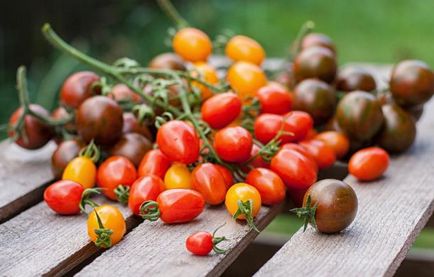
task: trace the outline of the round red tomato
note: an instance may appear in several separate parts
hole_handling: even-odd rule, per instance
[[[247,130],[242,127],[228,127],[218,131],[215,136],[214,147],[219,157],[225,161],[230,162],[242,163],[249,159],[253,143],[252,136]]]
[[[350,158],[348,169],[349,169],[349,173],[361,181],[372,181],[382,176],[387,169],[389,165],[389,156],[387,152],[381,148],[377,147],[369,147],[358,151]]]
[[[227,189],[227,185],[224,177],[221,173],[219,169],[213,164],[209,163],[204,163],[199,165],[193,170],[192,175],[192,188],[197,191],[201,193],[207,203],[211,205],[218,205],[222,203],[225,199]]]
[[[164,190],[164,182],[158,176],[152,175],[144,176],[138,178],[131,186],[129,194],[128,205],[131,211],[136,215],[140,215],[140,206],[146,201],[150,200],[155,201],[160,193]]]
[[[153,174],[163,179],[165,175],[171,164],[170,160],[158,149],[154,149],[146,153],[139,165],[138,170],[138,176],[144,176]]]
[[[68,77],[63,84],[60,94],[60,101],[62,105],[67,107],[76,109],[85,100],[96,94],[93,85],[94,83],[99,80],[99,76],[92,72],[86,71],[82,71],[73,74]]]
[[[262,143],[266,144],[274,138],[275,138],[278,133],[282,128],[283,118],[281,115],[271,114],[263,114],[256,118],[254,125],[254,134],[256,139]],[[286,135],[280,136],[280,140],[289,140]]]
[[[277,174],[270,170],[265,168],[255,168],[249,172],[246,178],[246,183],[247,183],[255,187],[259,192],[261,196],[262,203],[266,205],[272,205],[277,204],[283,201],[285,197],[286,188],[282,180]]]
[[[218,129],[225,127],[229,124],[239,116],[241,112],[242,104],[240,98],[236,94],[228,92],[229,93],[224,93],[215,95],[210,98],[203,103],[201,110],[202,119],[207,123],[208,123],[211,128]]]
[[[284,131],[291,132],[295,135],[291,136],[292,141],[299,141],[303,140],[307,136],[309,132],[313,127],[313,120],[311,116],[307,113],[302,111],[292,111],[284,116]],[[290,142],[289,140],[284,142]]]
[[[274,85],[267,85],[257,90],[256,96],[260,103],[261,109],[261,113],[282,114],[280,115],[287,113],[291,111],[293,99],[292,101],[292,95],[282,87]]]
[[[322,169],[327,168],[331,166],[335,163],[336,159],[336,155],[334,150],[331,147],[321,140],[313,139],[314,140],[309,140],[300,142],[300,145],[306,149],[309,153],[311,153],[315,160],[317,164],[319,169]]]

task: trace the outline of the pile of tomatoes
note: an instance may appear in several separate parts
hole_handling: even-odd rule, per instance
[[[119,209],[111,204],[100,205],[91,200],[91,194],[101,193],[109,199],[127,205],[133,214],[152,221],[159,219],[167,224],[190,222],[201,214],[207,206],[224,206],[235,220],[244,221],[256,231],[255,219],[262,207],[279,204],[288,196],[300,207],[294,211],[322,233],[338,233],[352,223],[357,211],[357,197],[353,189],[342,181],[329,179],[317,182],[318,171],[333,166],[337,160],[349,163],[349,173],[361,181],[372,181],[382,176],[389,164],[389,153],[404,152],[415,140],[417,118],[434,91],[434,76],[430,68],[422,61],[402,61],[393,68],[388,89],[380,91],[374,77],[364,69],[352,67],[337,71],[337,50],[332,40],[324,34],[308,33],[300,41],[291,66],[283,68],[274,80],[268,77],[261,66],[267,56],[261,45],[252,38],[240,35],[229,38],[225,46],[225,55],[231,62],[226,71],[218,72],[208,60],[213,50],[212,40],[203,31],[192,27],[182,27],[172,38],[173,53],[157,55],[142,72],[133,62],[131,67],[109,67],[113,78],[86,71],[74,73],[66,79],[60,91],[59,106],[50,114],[40,105],[24,103],[10,118],[10,135],[19,146],[28,149],[37,149],[54,139],[58,145],[52,156],[53,175],[59,180],[48,187],[44,194],[45,201],[54,212],[64,215],[80,214],[89,205],[92,209],[88,216],[88,235],[99,247],[109,247],[121,240],[126,231],[125,221]],[[218,253],[222,251],[215,245],[224,240],[206,232],[198,232],[187,239],[187,248],[195,254],[206,255],[213,249]],[[123,70],[131,75],[147,72],[152,78],[139,84],[126,81],[114,73]]]

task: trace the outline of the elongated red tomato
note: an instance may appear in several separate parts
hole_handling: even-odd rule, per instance
[[[210,127],[216,129],[220,129],[228,125],[240,115],[241,111],[242,104],[239,96],[230,92],[215,95],[210,98],[203,103],[201,110],[201,115],[203,120],[208,123]]]
[[[163,179],[167,171],[171,164],[171,163],[167,156],[158,149],[148,151],[140,163],[138,170],[138,176],[144,176],[153,174]]]
[[[267,85],[257,90],[256,96],[260,103],[261,109],[261,113],[265,113],[278,114],[282,115],[291,111],[293,99],[292,101],[292,95],[282,87],[274,85]]]
[[[290,141],[286,141],[284,142],[300,141],[306,138],[309,132],[313,127],[313,120],[311,116],[307,113],[302,111],[292,111],[284,116],[284,131],[291,132],[295,135],[292,136]]]
[[[266,205],[272,205],[277,204],[283,201],[285,197],[286,192],[286,188],[283,181],[277,174],[270,170],[265,168],[255,168],[249,172],[246,178],[246,183],[247,183],[255,187],[259,192],[261,196],[262,203]]]
[[[253,144],[252,136],[247,130],[242,127],[228,127],[218,131],[215,136],[214,143],[214,147],[219,157],[225,161],[230,162],[235,162],[239,163],[247,161],[250,157],[250,155]]]
[[[314,139],[310,140],[308,140],[300,142],[300,145],[306,149],[309,153],[311,153],[315,160],[317,164],[319,169],[322,169],[327,168],[331,166],[335,163],[336,159],[336,155],[334,150],[324,142],[320,140]]]
[[[313,164],[317,165],[315,158],[307,149],[299,144],[293,143],[287,143],[283,145],[282,145],[281,149],[287,149],[294,150],[298,152],[299,152],[305,156],[310,160],[311,160]]]
[[[350,159],[348,168],[350,173],[360,181],[372,181],[382,176],[387,169],[389,165],[389,156],[387,152],[381,148],[377,147],[370,147],[359,150],[355,153]]]
[[[193,171],[192,174],[192,188],[196,190],[201,193],[207,203],[211,205],[218,205],[222,203],[225,199],[227,189],[227,185],[224,177],[219,170],[214,164],[210,163],[199,164]]]
[[[159,129],[157,133],[157,143],[162,153],[164,153],[171,161],[175,161],[180,162],[185,164],[189,164],[194,162],[198,159],[199,155],[200,142],[198,137],[193,127],[183,121],[177,120],[172,120],[162,125]]]
[[[282,128],[283,118],[281,115],[271,114],[262,114],[255,120],[254,127],[254,134],[257,140],[264,144],[265,144],[272,140],[278,133]]]
[[[82,195],[85,189],[79,184],[75,182],[67,180],[62,180],[54,183],[47,187],[47,188],[44,192],[44,199],[48,206],[54,211],[59,214],[66,215],[72,215],[80,213],[80,208],[79,206],[81,201]]]
[[[155,201],[160,193],[164,190],[164,183],[161,178],[155,175],[149,175],[147,176],[139,177],[131,186],[129,194],[128,205],[131,211],[136,215],[140,215],[140,206],[146,201],[150,200]]]
[[[221,165],[217,164],[213,165],[219,170],[223,177],[225,181],[227,189],[233,185],[234,183],[232,172],[227,168]]]

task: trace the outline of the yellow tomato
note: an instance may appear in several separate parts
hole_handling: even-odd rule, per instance
[[[96,174],[97,170],[95,164],[90,158],[83,156],[77,157],[70,161],[66,167],[64,171],[62,176],[62,180],[70,180],[76,182],[80,184],[85,188],[89,188],[94,187],[96,180]]]
[[[248,97],[254,97],[258,89],[267,84],[267,79],[265,74],[263,70],[258,66],[252,63],[240,61],[233,64],[229,69],[227,75],[227,80],[231,86],[234,91],[239,95],[242,100],[244,100]]]
[[[251,215],[246,214],[242,213],[236,218],[242,220],[247,220],[247,217],[251,216],[253,219],[257,214],[261,207],[261,197],[259,191],[254,187],[246,183],[237,183],[230,187],[226,194],[225,204],[228,211],[232,216],[240,209],[239,205],[239,201],[246,203],[251,199],[252,205]]]
[[[165,188],[168,189],[192,189],[191,173],[186,165],[181,163],[174,163],[167,171],[164,178]]]
[[[173,39],[172,44],[175,53],[176,53],[184,59],[188,61],[193,62],[206,61],[208,57],[212,51],[212,43],[207,34],[198,29],[194,28],[183,28],[176,33]]]
[[[125,220],[122,214],[119,209],[113,206],[109,205],[104,205],[97,207],[89,214],[87,222],[88,235],[95,244],[100,247],[108,248],[114,245],[120,241],[123,237],[126,231],[126,225]],[[97,235],[96,230],[104,229],[110,232],[101,235]],[[102,224],[102,226],[99,225],[96,213],[97,212]],[[104,236],[109,236],[108,240],[104,240]]]
[[[218,83],[219,81],[217,74],[217,73],[214,67],[206,63],[202,62],[199,62],[194,64],[195,70],[192,75],[195,77],[199,78],[209,83],[214,85]],[[201,95],[203,101],[207,99],[213,95],[213,92],[207,87],[197,82],[192,82],[192,85],[201,91]]]
[[[256,41],[248,37],[240,35],[238,35],[231,38],[226,45],[225,50],[226,55],[231,59],[235,61],[244,61],[253,63],[259,66],[263,61],[265,57],[265,52],[261,45]]]

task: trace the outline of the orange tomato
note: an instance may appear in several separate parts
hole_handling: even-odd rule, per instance
[[[93,161],[89,158],[84,156],[80,156],[75,158],[69,162],[64,171],[62,176],[62,180],[68,180],[73,181],[80,184],[85,188],[89,188],[94,187],[96,181],[97,169]]]
[[[361,181],[371,181],[377,179],[382,176],[387,169],[389,165],[389,156],[387,152],[381,148],[377,147],[367,147],[369,148],[362,149],[356,152],[350,159],[348,168],[351,175],[352,175]]]
[[[191,173],[186,165],[181,163],[174,163],[167,171],[164,177],[165,189],[190,189],[192,188],[192,184]]]
[[[240,208],[238,203],[248,203],[250,200],[252,204],[252,208],[250,214],[240,213],[235,219],[246,220],[250,217],[252,219],[257,215],[260,209],[261,205],[261,197],[259,191],[253,186],[246,183],[237,183],[232,186],[226,193],[225,204],[228,211],[233,217]]]
[[[250,62],[259,66],[263,61],[265,57],[265,52],[261,45],[256,41],[246,36],[238,35],[231,38],[226,45],[225,52],[228,57],[234,61],[243,61]]]
[[[283,201],[285,197],[286,191],[286,187],[283,181],[277,174],[270,170],[265,168],[255,168],[249,172],[246,178],[246,182],[251,185],[255,187],[259,192],[261,196],[261,202],[267,205],[272,205],[277,204]]]
[[[267,78],[263,70],[258,66],[252,63],[240,61],[233,64],[229,69],[227,73],[227,80],[231,86],[234,91],[239,95],[242,100],[246,100],[247,97],[254,97],[258,89],[267,84]]]
[[[338,159],[344,157],[348,152],[350,145],[349,139],[348,139],[343,133],[335,131],[326,131],[318,134],[315,138],[324,142],[335,151],[336,156]]]
[[[184,59],[188,61],[193,62],[206,61],[208,57],[212,51],[212,43],[210,39],[207,34],[198,29],[187,27],[189,28],[184,28],[178,31],[175,35],[172,42],[172,46],[175,52]]]
[[[327,168],[331,166],[335,163],[336,159],[336,155],[333,149],[334,148],[329,147],[327,144],[320,140],[312,139],[314,140],[307,140],[300,142],[300,145],[306,149],[307,151],[311,153],[315,160],[317,164],[319,169],[322,169]]]
[[[124,235],[126,231],[126,225],[125,220],[122,214],[119,209],[113,206],[109,205],[103,205],[98,207],[97,207],[89,214],[87,222],[87,227],[88,235],[93,242],[99,247],[108,248],[114,245],[120,241]],[[96,230],[101,230],[103,226],[106,231],[111,231],[108,241],[101,240],[103,236],[96,234]],[[97,212],[102,224],[102,226],[99,226],[98,219],[96,214]]]
[[[195,77],[199,78],[211,84],[216,85],[219,81],[217,73],[214,67],[204,62],[198,62],[194,64],[195,71],[192,72],[192,76]],[[192,86],[196,87],[201,93],[202,100],[205,100],[209,98],[213,95],[213,93],[209,88],[204,85],[203,85],[198,82],[193,81]]]

